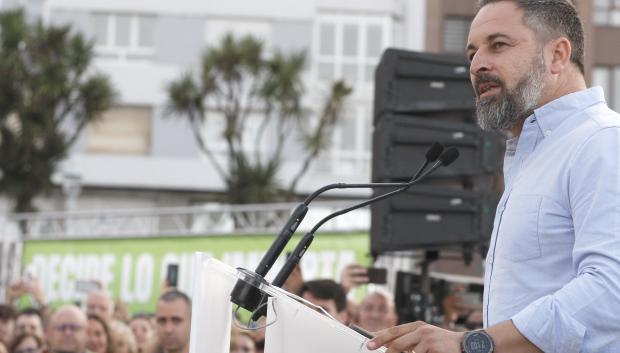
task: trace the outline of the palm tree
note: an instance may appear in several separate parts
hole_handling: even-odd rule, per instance
[[[92,44],[78,34],[72,33],[69,27],[48,27],[39,22],[33,25],[28,25],[21,10],[0,13],[0,190],[14,202],[14,212],[36,212],[33,202],[34,197],[50,190],[53,186],[51,178],[59,162],[65,158],[69,149],[85,126],[113,104],[114,94],[111,84],[105,76],[92,73],[90,67],[93,56]]]
[[[283,159],[283,153],[291,131],[305,131],[304,121],[310,115],[300,104],[306,90],[301,79],[306,61],[304,52],[286,55],[278,52],[266,59],[261,41],[249,36],[237,40],[230,34],[225,36],[217,47],[208,48],[203,55],[200,70],[196,76],[188,72],[168,86],[169,99],[168,108],[169,113],[187,117],[199,146],[214,167],[215,172],[225,181],[227,188],[227,201],[233,203],[256,203],[269,202],[286,196],[276,178]],[[327,145],[329,129],[337,120],[343,108],[344,99],[352,91],[342,82],[337,82],[334,86],[320,117],[320,123],[310,131],[305,132],[308,149],[302,168],[288,189],[288,194],[292,195],[300,178],[307,170],[310,164]],[[203,132],[205,127],[210,128],[217,118],[224,122],[221,134],[226,146],[226,164],[217,158],[210,141],[206,140]],[[246,129],[251,118],[259,125],[252,137]],[[270,151],[266,151],[264,142],[268,137],[267,131],[272,132],[273,140]]]

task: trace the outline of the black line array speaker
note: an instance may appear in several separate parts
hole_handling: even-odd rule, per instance
[[[393,49],[389,49],[384,52],[375,74],[375,92],[372,173],[373,182],[392,182],[408,180],[425,158],[426,149],[435,141],[459,149],[460,157],[453,165],[438,170],[432,177],[399,196],[371,205],[371,251],[373,255],[402,250],[452,248],[456,246],[485,245],[490,237],[495,209],[499,196],[491,182],[501,167],[500,157],[502,149],[500,134],[483,132],[475,122],[475,97],[469,78],[469,66],[465,58],[449,55],[422,53]]]
[[[387,180],[406,180],[410,178],[412,173],[412,167],[424,161],[426,150],[433,142],[439,142],[446,146],[453,146],[459,148],[460,156],[453,164],[446,168],[438,169],[434,176],[474,176],[493,172],[499,168],[499,135],[486,133],[472,123],[449,122],[426,118],[421,116],[386,113],[376,125],[373,134],[373,154],[372,177],[374,181]]]
[[[443,247],[462,245],[477,245],[488,241],[492,230],[492,223],[495,210],[498,200],[497,194],[491,191],[458,190],[441,187],[426,186],[422,185],[413,187],[402,195],[372,205],[371,218],[371,249],[376,253],[415,249],[439,249]]]
[[[469,76],[469,64],[463,57],[447,55],[428,54],[395,49],[387,49],[383,54],[380,62],[375,73],[375,84],[374,111],[375,123],[386,113],[444,113],[454,111],[474,111],[474,93],[471,86]]]

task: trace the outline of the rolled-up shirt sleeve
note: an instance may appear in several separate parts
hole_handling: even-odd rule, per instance
[[[572,255],[575,277],[555,293],[539,298],[511,318],[518,330],[535,345],[545,352],[563,353],[596,352],[607,352],[606,347],[620,340],[620,156],[620,129],[616,127],[603,127],[584,142],[573,158],[567,184],[568,203],[573,220],[575,238]]]

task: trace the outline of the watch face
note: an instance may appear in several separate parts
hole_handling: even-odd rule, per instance
[[[479,332],[475,332],[467,336],[467,337],[463,343],[463,347],[466,353],[488,353],[492,352],[492,345],[491,340],[484,334]]]

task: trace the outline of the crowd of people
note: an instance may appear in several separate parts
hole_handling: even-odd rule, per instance
[[[10,286],[7,292],[7,303],[0,304],[0,353],[182,353],[188,353],[191,311],[191,301],[188,295],[174,288],[166,288],[158,299],[154,313],[139,313],[129,316],[125,307],[122,303],[114,301],[108,292],[100,290],[90,292],[86,297],[83,307],[72,304],[63,305],[53,310],[47,307],[44,294],[35,280],[27,288],[19,281]],[[18,310],[13,304],[15,298],[26,293],[31,295],[36,305]]]
[[[52,310],[46,306],[45,295],[36,280],[26,285],[20,280],[10,285],[6,296],[7,302],[0,305],[0,353],[188,353],[191,317],[191,301],[189,296],[176,288],[163,288],[153,313],[135,313],[131,316],[122,302],[113,300],[112,296],[104,290],[91,291],[86,297],[82,306],[67,304]],[[352,264],[342,271],[340,283],[327,279],[305,281],[298,266],[283,287],[311,303],[320,311],[328,314],[345,325],[353,324],[369,332],[376,332],[396,325],[398,320],[393,298],[388,292],[380,290],[368,291],[360,303],[348,298],[348,293],[354,288],[368,283],[364,267]],[[232,324],[230,353],[251,353],[262,352],[264,348],[264,330],[243,330]],[[26,294],[32,298],[33,306],[19,309],[13,305],[17,299]]]

